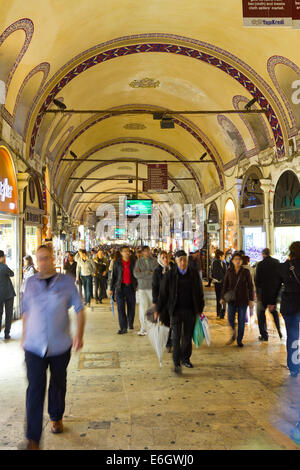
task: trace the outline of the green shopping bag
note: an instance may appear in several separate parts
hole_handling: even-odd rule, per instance
[[[193,340],[196,347],[197,348],[201,345],[204,339],[204,334],[201,320],[198,314],[196,317],[196,319],[193,335]]]

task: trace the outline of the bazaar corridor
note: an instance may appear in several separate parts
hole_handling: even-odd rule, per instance
[[[212,342],[210,348],[203,343],[197,350],[193,344],[193,369],[184,369],[182,376],[176,376],[172,369],[172,355],[165,352],[161,369],[148,338],[136,335],[138,318],[136,313],[135,329],[126,335],[117,335],[117,319],[113,319],[108,299],[101,305],[92,304],[93,309],[87,309],[87,321],[83,349],[78,353],[73,353],[68,370],[68,382],[63,435],[51,435],[45,405],[43,439],[40,446],[45,450],[74,449],[158,449],[300,449],[289,437],[299,412],[299,378],[290,378],[286,365],[285,337],[280,341],[273,325],[269,322],[270,339],[268,343],[258,341],[258,327],[255,323],[245,330],[245,347],[225,346],[229,334],[227,320],[215,319],[213,290],[205,288],[206,303],[205,312],[210,323]],[[26,377],[24,353],[20,347],[21,321],[13,323],[10,342],[0,341],[0,353],[2,360],[0,381],[1,397],[0,430],[0,450],[20,448],[24,434]]]

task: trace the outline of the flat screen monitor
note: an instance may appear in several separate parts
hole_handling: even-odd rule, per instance
[[[121,238],[121,239],[125,236],[126,232],[126,229],[124,228],[116,228],[115,231],[115,238]]]
[[[132,217],[134,217],[142,215],[151,215],[152,204],[152,200],[145,200],[139,199],[141,200],[126,200],[125,205],[125,216]]]

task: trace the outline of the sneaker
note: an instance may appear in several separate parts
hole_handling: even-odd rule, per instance
[[[194,367],[192,363],[188,360],[189,361],[182,362],[182,365],[188,368],[192,368]]]
[[[144,336],[148,334],[143,330],[141,329],[137,334],[140,336]]]

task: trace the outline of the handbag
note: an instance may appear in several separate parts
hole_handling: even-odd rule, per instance
[[[241,274],[239,274],[237,282],[234,288],[226,292],[223,297],[224,299],[227,303],[231,303],[235,302],[236,298],[236,289],[240,279]]]

